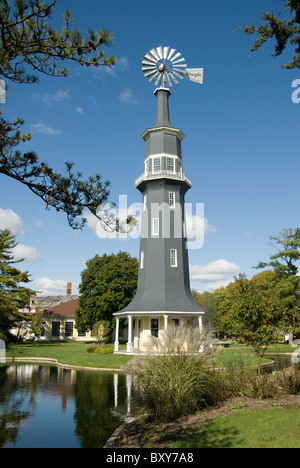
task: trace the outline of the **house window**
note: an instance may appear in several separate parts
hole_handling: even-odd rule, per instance
[[[174,158],[167,158],[167,172],[172,172],[173,174],[174,170]]]
[[[60,337],[60,321],[53,321],[52,324],[51,336],[54,337]]]
[[[152,336],[157,337],[158,337],[159,331],[159,320],[157,319],[151,319],[150,327],[151,333]]]
[[[153,218],[152,229],[152,234],[155,235],[159,235],[159,218]]]
[[[180,323],[179,319],[172,319],[172,326],[176,328],[178,328],[180,324]]]
[[[67,321],[69,322],[65,322],[65,337],[73,337],[74,324],[73,321]]]
[[[153,161],[153,173],[157,173],[161,171],[161,158],[154,158]]]
[[[171,267],[177,267],[177,249],[171,249],[170,252],[170,263]]]
[[[175,208],[175,192],[169,192],[169,207],[171,208]]]
[[[140,262],[140,269],[143,269],[144,267],[144,251],[141,251]]]
[[[85,330],[78,330],[78,337],[86,337],[87,333]]]

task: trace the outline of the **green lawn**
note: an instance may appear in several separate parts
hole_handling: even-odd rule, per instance
[[[87,353],[87,348],[91,344],[86,342],[64,342],[63,344],[59,342],[38,342],[34,345],[33,343],[15,344],[11,344],[9,348],[6,352],[6,357],[44,357],[57,359],[59,363],[77,366],[87,367],[108,368],[118,369],[123,365],[129,361],[131,357],[123,355],[113,355],[115,354],[101,355],[91,354]],[[247,365],[255,365],[257,361],[255,357],[249,357],[253,352],[252,347],[243,347],[237,348],[234,344],[229,347],[224,349],[224,355],[217,356],[216,365],[222,366],[225,354],[234,355],[242,357],[248,354],[247,361]],[[291,353],[296,349],[285,345],[273,345],[268,352],[276,353]],[[121,345],[119,349],[125,349],[125,345]],[[243,351],[240,354],[239,350]]]
[[[84,367],[90,367],[114,369],[118,369],[123,365],[129,361],[131,357],[124,355],[120,355],[108,354],[104,355],[98,354],[91,354],[87,353],[87,349],[90,344],[83,342],[66,342],[62,343],[54,342],[39,342],[34,345],[32,343],[16,344],[11,344],[9,348],[6,351],[6,357],[20,357],[24,358],[35,357],[42,357],[57,359],[58,363]]]
[[[300,409],[280,409],[276,408],[268,410],[264,409],[248,410],[240,410],[239,412],[229,415],[220,417],[206,423],[201,430],[177,442],[170,444],[170,448],[300,448]]]

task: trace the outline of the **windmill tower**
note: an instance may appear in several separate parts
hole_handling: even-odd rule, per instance
[[[179,325],[183,320],[188,320],[201,328],[204,315],[211,319],[211,315],[202,309],[195,301],[190,290],[189,268],[184,207],[185,194],[191,187],[191,182],[183,172],[181,142],[184,138],[183,132],[170,124],[169,105],[170,87],[181,79],[187,78],[194,81],[202,82],[203,69],[187,69],[184,58],[174,49],[167,47],[160,47],[151,50],[143,59],[142,68],[145,76],[157,86],[154,93],[157,101],[156,124],[144,132],[142,137],[145,142],[144,172],[136,181],[136,187],[141,193],[143,198],[138,285],[136,294],[132,302],[123,310],[114,314],[117,320],[116,331],[115,352],[118,352],[119,319],[123,317],[128,318],[128,335],[127,352],[132,352],[136,349],[143,350],[143,346],[150,335],[157,336],[173,324]]]

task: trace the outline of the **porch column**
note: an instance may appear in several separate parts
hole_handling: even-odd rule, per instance
[[[212,330],[212,320],[210,316],[209,319],[209,334]]]
[[[132,351],[132,317],[130,314],[128,317],[128,337],[127,348],[127,352],[131,353]]]
[[[168,315],[164,315],[164,330],[167,331],[168,325]]]
[[[199,328],[201,336],[203,332],[203,324],[202,317],[203,316],[199,315]]]
[[[116,324],[115,337],[114,350],[116,353],[119,349],[119,318],[116,318]]]

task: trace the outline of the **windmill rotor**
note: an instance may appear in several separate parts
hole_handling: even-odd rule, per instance
[[[185,59],[182,56],[180,52],[176,52],[176,49],[160,46],[161,47],[154,48],[144,56],[142,63],[142,71],[149,82],[153,82],[156,86],[165,87],[170,87],[174,84],[178,84],[180,80],[185,78],[199,83],[203,83],[203,69],[188,69]]]

